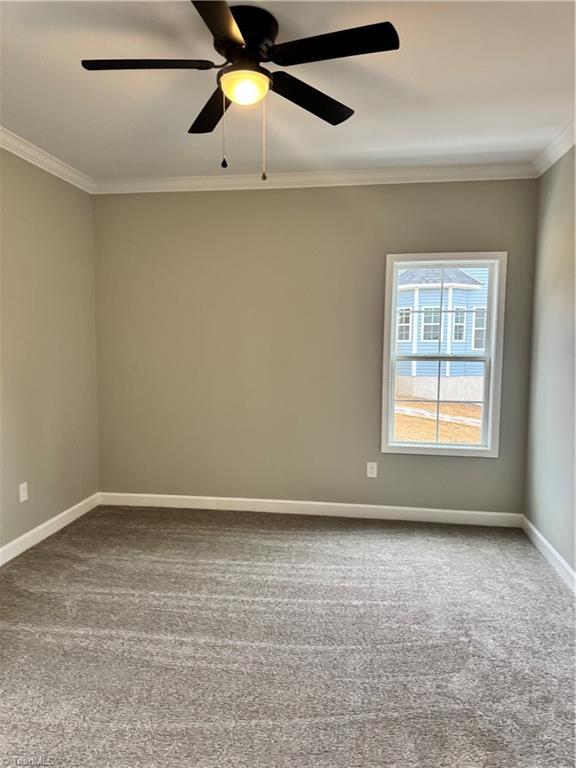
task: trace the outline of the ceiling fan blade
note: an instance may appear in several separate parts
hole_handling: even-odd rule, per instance
[[[129,70],[152,69],[184,69],[207,70],[217,67],[213,62],[207,60],[155,59],[111,59],[109,60],[82,60],[82,65],[85,69],[93,71],[110,70]]]
[[[354,110],[337,101],[320,91],[308,85],[302,81],[285,72],[275,72],[272,76],[272,90],[285,98],[329,123],[333,125],[338,125],[353,115]]]
[[[399,38],[395,28],[389,21],[376,24],[369,25],[288,42],[273,46],[269,51],[270,59],[275,63],[282,66],[289,66],[304,63],[399,49]]]
[[[227,2],[224,0],[192,0],[192,3],[209,29],[215,40],[224,41],[229,41],[241,45],[245,44],[244,38]]]
[[[217,88],[213,93],[193,123],[188,132],[191,133],[207,133],[212,132],[232,102],[225,97],[221,89]]]

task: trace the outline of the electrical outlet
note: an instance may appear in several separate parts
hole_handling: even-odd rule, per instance
[[[19,484],[19,500],[20,502],[24,502],[28,501],[29,496],[28,491],[28,483],[26,482],[22,482],[24,483]]]
[[[366,478],[377,478],[378,474],[378,466],[376,462],[367,462],[366,471]]]

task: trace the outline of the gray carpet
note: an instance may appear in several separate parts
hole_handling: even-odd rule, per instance
[[[56,768],[105,767],[270,768],[574,768],[573,718],[573,611],[571,595],[520,531],[258,514],[99,508],[2,568],[1,578],[1,765],[15,765],[14,758],[43,758]]]

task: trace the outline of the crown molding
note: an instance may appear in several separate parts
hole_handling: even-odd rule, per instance
[[[412,183],[494,180],[526,178],[533,178],[537,174],[531,163],[515,163],[511,164],[395,167],[357,171],[316,171],[293,173],[270,173],[266,182],[262,181],[257,173],[249,175],[219,175],[121,181],[96,182],[94,194],[214,191],[239,190],[259,190],[301,188],[357,186]]]
[[[572,120],[564,129],[535,160],[534,164],[539,176],[546,172],[552,166],[568,151],[575,145],[575,124]]]
[[[0,125],[0,147],[91,194],[118,194],[141,193],[252,190],[356,186],[394,184],[523,179],[537,178],[543,173],[574,145],[574,125],[572,121],[533,162],[462,165],[433,165],[401,166],[376,169],[341,171],[313,171],[271,174],[266,182],[261,181],[258,174],[244,175],[219,175],[127,180],[97,180],[72,167]]]
[[[94,180],[90,177],[48,153],[14,133],[0,126],[0,147],[40,168],[89,193],[94,193],[96,185]]]

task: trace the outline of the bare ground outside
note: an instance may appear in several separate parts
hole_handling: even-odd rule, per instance
[[[475,403],[439,403],[438,438],[436,434],[437,428],[436,420],[437,404],[431,401],[425,402],[410,400],[396,401],[394,427],[395,440],[406,442],[418,442],[435,443],[437,438],[439,443],[452,444],[480,445],[482,437],[481,429],[482,415],[482,405]]]

